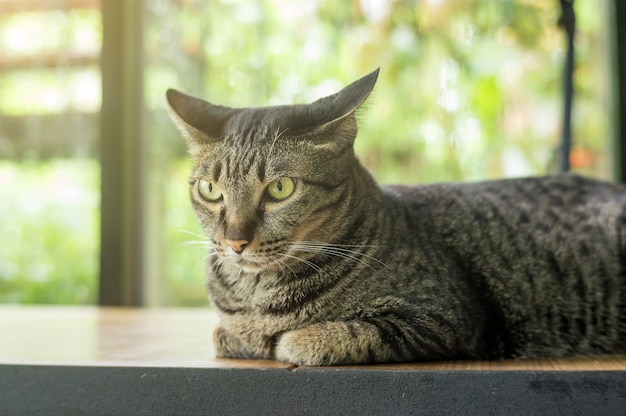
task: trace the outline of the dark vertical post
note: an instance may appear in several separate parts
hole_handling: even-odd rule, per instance
[[[560,172],[567,172],[571,169],[569,160],[571,148],[571,118],[574,92],[573,87],[574,61],[574,39],[576,27],[576,22],[573,4],[573,0],[560,0],[562,14],[559,23],[564,28],[567,39],[567,48],[565,64],[563,75],[563,120],[560,155]]]
[[[144,209],[144,144],[142,136],[143,94],[143,59],[142,38],[143,2],[139,0],[102,0],[103,42],[101,58],[102,84],[101,139],[101,246],[100,269],[100,304],[134,306],[143,305],[144,252],[143,248],[144,222],[143,213]]]
[[[623,0],[614,0],[612,13],[613,19],[610,23],[614,26],[614,47],[612,53],[614,60],[614,81],[616,85],[615,109],[614,118],[615,127],[614,140],[614,177],[616,181],[626,183],[626,2]]]

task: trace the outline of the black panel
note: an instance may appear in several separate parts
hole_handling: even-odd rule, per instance
[[[208,369],[10,366],[0,366],[0,414],[33,415],[79,414],[98,415],[122,414],[127,415],[215,415],[238,414],[262,415],[301,414],[319,415],[323,414],[362,415],[370,414],[401,415],[417,414],[436,415],[484,414],[565,415],[589,414],[622,415],[626,413],[626,371],[552,372],[514,371],[415,371],[300,369],[293,371],[282,369]]]

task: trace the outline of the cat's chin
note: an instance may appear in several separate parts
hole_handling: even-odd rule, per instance
[[[247,273],[274,272],[288,272],[293,275],[295,270],[303,265],[312,265],[307,259],[307,253],[303,253],[290,250],[283,254],[275,252],[270,255],[261,254],[252,250],[241,254],[237,254],[229,250],[218,251],[217,257],[220,258],[220,262],[236,270],[232,270],[235,272],[240,270]],[[315,268],[313,264],[311,267]]]
[[[277,271],[281,269],[280,265],[276,264],[270,260],[262,261],[256,259],[254,260],[247,259],[242,256],[237,257],[229,257],[224,261],[231,266],[241,270],[247,273],[259,273],[265,271]]]

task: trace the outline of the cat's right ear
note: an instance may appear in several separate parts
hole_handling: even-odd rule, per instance
[[[189,145],[190,151],[193,155],[195,149],[199,146],[220,141],[224,139],[224,134],[225,126],[230,117],[234,114],[235,110],[231,108],[214,105],[208,102],[198,98],[190,96],[173,89],[168,89],[166,95],[170,116],[176,126],[187,140]]]

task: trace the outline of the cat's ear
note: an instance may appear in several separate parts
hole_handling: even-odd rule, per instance
[[[224,139],[224,129],[227,122],[236,110],[226,107],[215,105],[195,97],[190,96],[173,89],[168,89],[166,95],[171,117],[174,123],[188,141],[189,146],[192,153],[197,146],[214,142],[220,141]]]
[[[337,121],[354,113],[364,102],[370,94],[374,87],[377,80],[380,68],[376,70],[347,86],[337,93],[323,98],[311,104],[313,106],[323,106],[321,107],[331,106],[335,119],[329,122]]]
[[[354,82],[335,94],[320,99],[310,104],[310,111],[315,114],[319,124],[316,129],[318,132],[327,133],[317,135],[321,144],[330,145],[334,147],[343,148],[353,144],[357,131],[357,127],[355,113],[362,105],[368,97],[373,89],[376,82],[380,69],[376,69],[375,71]]]

